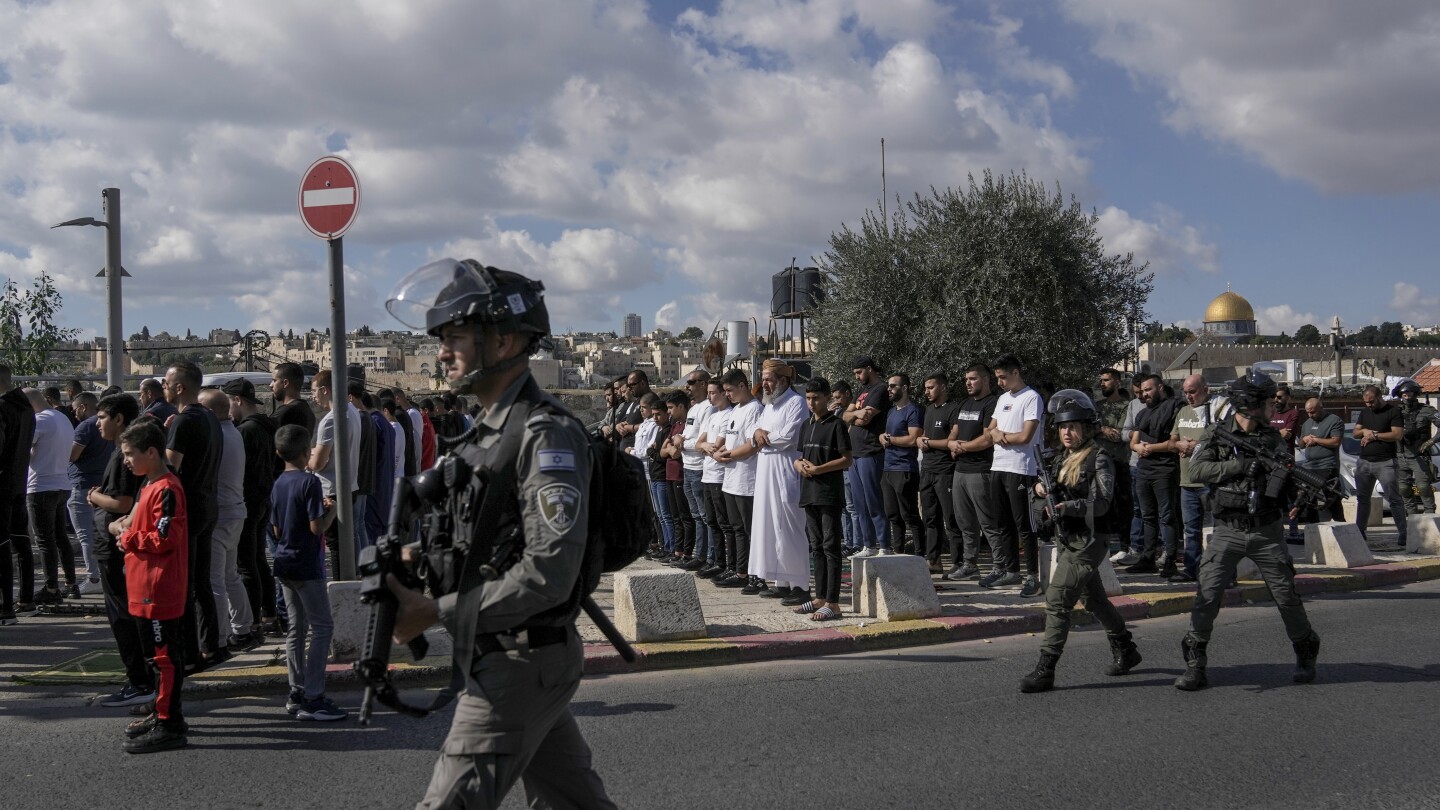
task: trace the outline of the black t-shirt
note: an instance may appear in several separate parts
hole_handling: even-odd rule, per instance
[[[183,455],[180,468],[177,472],[186,496],[189,515],[202,515],[215,507],[220,457],[223,449],[223,440],[218,419],[208,408],[195,404],[187,407],[172,419],[166,448]]]
[[[1357,417],[1357,427],[1384,433],[1398,427],[1403,428],[1403,414],[1401,408],[1391,402],[1387,402],[1377,411],[1367,408],[1361,408]],[[1372,440],[1360,448],[1360,459],[1367,461],[1388,461],[1396,458],[1398,445],[1396,442]]]
[[[301,399],[296,399],[279,406],[275,410],[273,417],[280,427],[293,424],[303,427],[309,432],[313,443],[316,430],[317,420],[313,410],[308,403]]]
[[[1141,441],[1148,443],[1162,443],[1169,440],[1174,431],[1175,420],[1184,401],[1178,397],[1171,397],[1160,403],[1142,409],[1136,416],[1135,428],[1140,434]],[[1174,452],[1158,452],[1139,458],[1137,464],[1137,476],[1146,480],[1159,480],[1178,475],[1179,467],[1179,455]]]
[[[947,440],[954,423],[959,407],[958,403],[952,401],[941,404],[931,404],[924,411],[923,437],[934,442]],[[948,449],[932,444],[932,448],[923,451],[922,471],[928,474],[941,474],[948,475],[954,472],[954,461]]]
[[[125,466],[121,450],[116,448],[112,453],[98,486],[101,493],[111,497],[137,497],[143,480],[134,474]],[[94,548],[96,557],[103,560],[118,552],[115,548],[115,538],[109,534],[108,527],[110,523],[123,517],[124,513],[111,512],[98,507],[93,507],[96,542]]]
[[[358,429],[361,433],[359,457],[356,461],[357,490],[361,495],[368,496],[374,494],[376,483],[376,427],[366,411],[358,409],[360,416]]]
[[[878,437],[885,432],[888,413],[892,405],[885,382],[881,382],[859,393],[855,401],[857,412],[863,408],[874,408],[877,412],[867,425],[853,425],[849,427],[849,438],[854,458],[863,458],[882,454],[883,448]]]
[[[847,428],[841,419],[828,412],[822,420],[816,421],[813,414],[801,429],[801,446],[802,458],[816,465],[822,465],[838,458],[851,451]],[[845,506],[843,470],[812,477],[802,477],[798,506]]]
[[[954,423],[959,426],[958,439],[962,441],[970,441],[980,437],[993,417],[997,396],[992,394],[981,398],[968,398],[959,404],[954,415]],[[954,459],[953,467],[955,473],[982,473],[990,471],[993,458],[993,447],[988,447],[984,450],[972,452],[963,452]]]

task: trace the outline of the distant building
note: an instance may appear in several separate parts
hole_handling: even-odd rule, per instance
[[[643,336],[641,316],[635,313],[629,313],[624,317],[622,335],[625,338],[637,338]]]
[[[1248,301],[1239,295],[1228,290],[1213,299],[1206,309],[1201,333],[1224,342],[1235,342],[1241,338],[1258,335],[1256,318],[1252,307]]]

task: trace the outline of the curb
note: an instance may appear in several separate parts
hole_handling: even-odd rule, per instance
[[[589,676],[723,665],[798,657],[842,654],[1010,636],[1043,631],[1045,616],[1041,605],[970,616],[953,616],[710,639],[635,644],[637,661],[626,663],[608,643],[585,644],[585,674]],[[1440,558],[1298,574],[1294,581],[1299,595],[1350,592],[1440,578]],[[288,677],[283,665],[206,672],[184,682],[184,693],[199,696],[221,696],[285,691]],[[1126,622],[1188,613],[1194,604],[1194,594],[1170,591],[1113,596],[1112,601]],[[434,656],[417,663],[398,663],[391,666],[392,678],[399,685],[410,688],[444,685],[450,680],[450,657]],[[1225,592],[1224,605],[1231,606],[1270,601],[1268,589],[1260,582],[1246,582]],[[348,662],[327,665],[327,683],[333,687],[358,688],[361,684]],[[1074,625],[1086,625],[1095,621],[1087,611],[1076,608]]]

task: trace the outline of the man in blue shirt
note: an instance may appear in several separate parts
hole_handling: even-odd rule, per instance
[[[898,553],[924,553],[924,530],[918,509],[919,479],[918,442],[923,432],[923,413],[910,397],[910,380],[907,374],[897,373],[889,377],[886,389],[893,405],[887,415],[885,432],[878,437],[884,451],[881,485],[886,516],[890,524],[894,551]],[[935,573],[940,573],[937,561],[932,567]],[[907,528],[910,541],[906,542]]]
[[[98,429],[96,415],[98,400],[94,393],[82,392],[72,398],[71,406],[78,423],[74,434],[68,471],[71,490],[67,508],[76,537],[80,544],[83,560],[87,570],[87,578],[79,583],[77,591],[81,594],[100,592],[99,568],[94,552],[92,510],[87,499],[90,488],[99,486],[107,464],[114,450],[114,444],[102,437]]]

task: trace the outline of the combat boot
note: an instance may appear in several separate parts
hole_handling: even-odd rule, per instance
[[[1320,637],[1312,631],[1309,636],[1292,644],[1296,657],[1296,669],[1292,677],[1293,683],[1311,683],[1316,677],[1316,661],[1320,647]]]
[[[1033,693],[1047,691],[1054,687],[1055,667],[1059,659],[1058,655],[1042,653],[1034,670],[1023,678],[1021,684],[1021,691],[1025,693]]]
[[[1142,661],[1142,657],[1132,639],[1132,635],[1128,630],[1116,635],[1107,634],[1113,658],[1112,663],[1105,670],[1106,676],[1118,676],[1125,675]]]
[[[1208,642],[1201,641],[1188,633],[1182,640],[1182,650],[1187,666],[1186,671],[1174,683],[1175,688],[1185,691],[1195,691],[1205,688],[1208,684],[1205,668],[1207,662],[1206,649]]]

